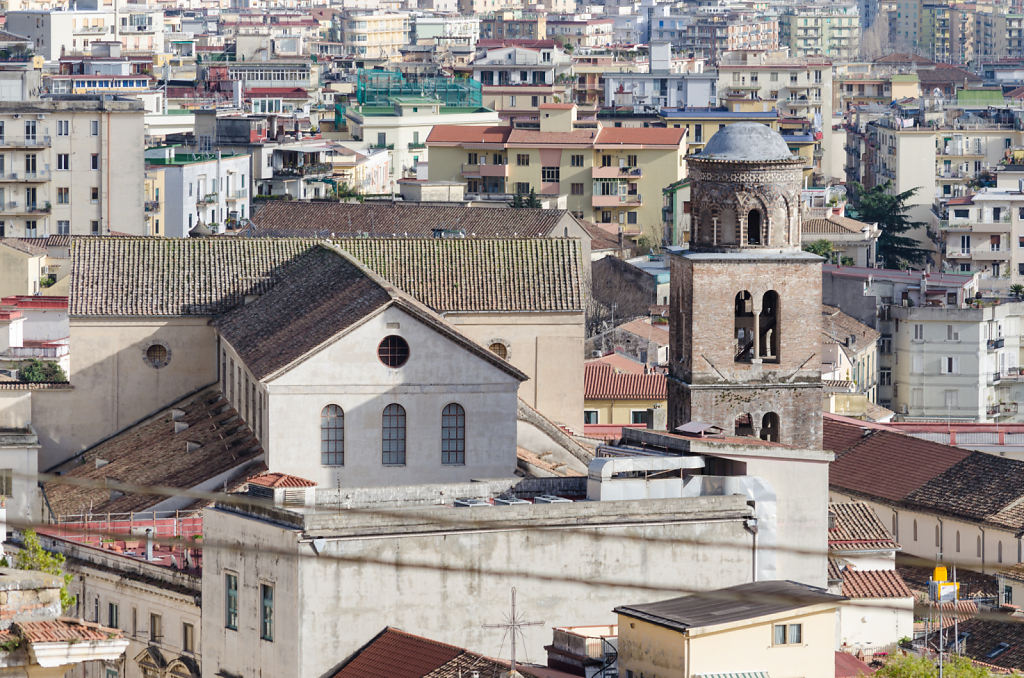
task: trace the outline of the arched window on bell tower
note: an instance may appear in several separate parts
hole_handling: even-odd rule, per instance
[[[758,319],[758,330],[759,334],[758,349],[759,357],[763,362],[778,363],[779,359],[780,336],[779,329],[779,295],[773,289],[763,294],[760,313]]]
[[[754,335],[755,331],[754,324],[753,299],[751,293],[745,290],[737,293],[735,299],[734,334],[735,345],[734,354],[736,362],[751,362],[754,357]]]
[[[779,442],[779,429],[780,425],[779,416],[773,412],[768,412],[763,415],[761,424],[760,439],[772,442]]]
[[[756,209],[752,209],[748,214],[747,219],[747,226],[746,233],[747,237],[746,244],[751,245],[762,245],[762,215],[760,211]]]
[[[754,436],[753,421],[751,414],[743,413],[736,418],[734,422],[734,434],[737,436]]]

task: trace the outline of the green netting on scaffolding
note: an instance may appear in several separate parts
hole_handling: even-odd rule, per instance
[[[407,76],[397,71],[377,69],[359,69],[357,73],[356,96],[360,104],[372,106],[387,106],[392,104],[392,99],[396,97],[424,97],[439,100],[444,106],[461,107],[482,107],[482,96],[480,84],[473,79],[430,76]]]

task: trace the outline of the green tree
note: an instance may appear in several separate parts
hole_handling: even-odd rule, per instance
[[[874,675],[879,678],[937,678],[939,674],[937,664],[934,660],[915,655],[904,655],[892,659],[882,668],[877,671]],[[973,665],[970,661],[963,657],[953,655],[944,664],[943,674],[945,678],[988,678],[992,675],[984,669]]]
[[[23,549],[14,556],[14,567],[17,569],[38,571],[57,576],[61,578],[63,582],[60,593],[61,598],[62,610],[66,611],[75,604],[76,598],[69,593],[68,588],[72,580],[73,576],[64,572],[65,556],[59,553],[51,553],[43,549],[34,530],[26,530],[23,534]]]
[[[531,187],[529,194],[526,198],[524,203],[524,207],[531,208],[540,208],[541,204],[535,193],[535,190]]]
[[[1024,284],[1017,283],[1010,286],[1009,290],[1011,295],[1015,298],[1019,300],[1024,299]]]
[[[50,361],[43,361],[36,359],[21,362],[18,368],[19,380],[23,382],[35,383],[48,382],[67,382],[67,377],[63,370],[58,363]]]
[[[524,205],[524,201],[523,197],[520,193],[516,193],[513,197],[512,202],[508,203],[510,207],[515,208],[522,208]]]
[[[930,254],[927,250],[920,247],[918,242],[913,238],[902,235],[912,229],[924,226],[922,222],[911,221],[906,213],[908,209],[907,201],[919,190],[914,188],[892,196],[887,192],[891,186],[891,181],[868,190],[858,183],[852,183],[852,191],[860,220],[869,223],[877,223],[881,232],[877,245],[877,253],[886,268],[905,268],[911,264],[920,264],[925,262]]]
[[[832,260],[832,255],[834,251],[832,243],[824,239],[819,239],[803,247],[804,251],[812,253],[825,258],[830,261]]]

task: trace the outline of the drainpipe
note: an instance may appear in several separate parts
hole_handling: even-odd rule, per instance
[[[757,541],[758,529],[758,520],[755,518],[749,518],[744,521],[744,528],[750,532],[752,536],[752,582],[757,582],[758,555]]]

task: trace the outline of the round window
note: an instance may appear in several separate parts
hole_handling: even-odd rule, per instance
[[[167,346],[162,343],[153,343],[146,348],[144,355],[145,362],[151,366],[158,369],[168,365],[170,358],[170,352]]]
[[[495,354],[503,359],[507,359],[508,355],[507,348],[505,344],[500,342],[494,342],[489,346],[489,350]]]
[[[389,335],[378,345],[378,357],[385,365],[392,368],[396,368],[400,367],[406,363],[409,357],[409,346],[405,339],[396,335]]]

